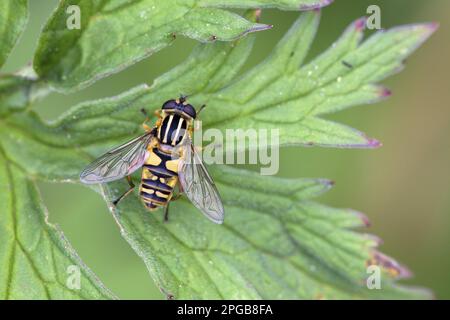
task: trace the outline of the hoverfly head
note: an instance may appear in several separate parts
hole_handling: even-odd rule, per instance
[[[195,120],[196,116],[196,111],[194,107],[190,104],[184,104],[183,107],[183,113],[190,117],[191,118]]]
[[[194,107],[190,104],[186,103],[186,96],[181,96],[179,99],[175,100],[174,99],[166,101],[163,105],[162,108],[166,113],[174,113],[189,119],[195,119],[196,117],[196,111]]]

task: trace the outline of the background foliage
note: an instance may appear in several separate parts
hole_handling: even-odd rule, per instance
[[[426,234],[427,230],[419,229],[435,221],[439,228],[446,228],[445,218],[438,217],[430,222],[429,217],[425,217],[424,212],[429,212],[429,208],[422,204],[426,199],[430,199],[429,205],[438,195],[439,190],[448,191],[444,184],[444,186],[433,188],[433,194],[423,192],[428,196],[423,196],[417,198],[421,206],[423,205],[423,211],[419,212],[410,201],[407,191],[411,191],[411,187],[412,183],[406,184],[404,179],[400,179],[398,191],[405,189],[405,198],[399,197],[404,202],[400,202],[397,207],[393,207],[387,204],[384,208],[378,201],[381,199],[392,199],[392,201],[399,201],[395,196],[391,197],[386,196],[383,198],[382,193],[378,193],[375,197],[373,192],[368,194],[367,190],[374,188],[373,183],[374,179],[381,179],[378,174],[371,173],[375,170],[364,170],[364,166],[369,166],[371,162],[374,169],[389,168],[389,166],[382,166],[377,163],[372,163],[371,160],[377,152],[383,152],[383,149],[364,155],[361,151],[346,151],[340,152],[333,150],[326,151],[314,149],[308,150],[302,149],[301,152],[293,150],[288,150],[283,152],[282,163],[283,163],[281,175],[288,177],[297,176],[324,176],[336,178],[339,183],[339,189],[347,189],[348,195],[346,198],[345,190],[340,191],[336,190],[329,198],[330,201],[340,206],[356,206],[357,208],[369,213],[376,226],[377,222],[381,225],[374,230],[378,234],[383,234],[383,230],[392,230],[393,235],[388,243],[391,246],[402,243],[402,248],[412,246],[411,249],[416,254],[410,254],[409,259],[413,258],[419,261],[415,264],[408,263],[408,255],[401,252],[395,252],[395,248],[388,248],[388,252],[403,258],[402,261],[412,266],[413,270],[420,272],[415,265],[420,266],[422,262],[425,267],[430,266],[431,271],[431,262],[426,258],[419,259],[416,252],[421,247],[416,245],[420,243],[422,247],[427,243],[423,241],[419,242],[414,245],[402,242],[402,239],[415,240],[408,236],[400,236],[402,231],[407,232],[411,223],[416,219],[418,228],[413,231],[420,234]],[[74,186],[66,186],[64,190],[60,191],[60,185],[56,189],[51,186],[46,186],[50,192],[46,193],[48,194],[52,212],[59,215],[53,219],[61,223],[75,246],[86,261],[101,277],[116,292],[122,296],[139,297],[147,297],[151,290],[151,281],[148,281],[149,285],[147,290],[141,284],[143,279],[147,279],[146,271],[142,269],[141,263],[129,250],[126,244],[123,243],[117,235],[117,230],[110,219],[109,215],[100,213],[104,211],[104,204],[98,201],[95,196],[81,189]],[[105,80],[84,91],[82,96],[79,94],[66,97],[55,94],[50,98],[51,104],[46,101],[45,110],[41,113],[50,118],[64,110],[67,105],[77,101],[82,101],[96,97],[109,96],[113,93],[119,93],[141,82],[150,82],[154,76],[166,70],[170,66],[178,64],[184,57],[180,56],[175,48],[179,48],[188,53],[193,44],[191,41],[183,40],[172,48],[164,51],[138,66],[124,72],[124,74],[114,76],[110,79]],[[367,5],[345,7],[345,4],[335,4],[332,9],[325,9],[323,23],[321,30],[326,29],[329,38],[327,42],[326,36],[322,37],[322,33],[319,31],[321,43],[316,45],[314,54],[326,47],[329,42],[337,37],[339,29],[341,29],[356,16],[362,15]],[[251,60],[254,64],[270,51],[274,41],[279,38],[280,35],[284,33],[289,24],[296,16],[292,14],[289,23],[281,20],[281,16],[285,17],[286,13],[281,14],[275,11],[264,14],[264,21],[268,23],[275,23],[280,26],[278,31],[273,29],[274,35],[272,40],[257,43],[257,48],[266,53],[258,56],[258,52],[251,55]],[[383,11],[383,17],[387,17],[382,23],[388,26],[413,21],[437,20],[437,13],[431,11],[430,15],[411,16],[403,21],[393,14],[390,25],[389,12],[395,12],[404,11],[406,6],[389,5],[385,4]],[[351,113],[341,116],[335,117],[343,119],[348,123],[349,118],[353,119],[355,126],[361,128],[365,126],[361,123],[367,121],[367,127],[372,127],[374,131],[383,129],[378,129],[379,123],[392,123],[386,115],[385,121],[380,120],[380,110],[373,111],[373,126],[370,125],[370,121],[366,119],[369,109],[364,108],[363,112],[355,115]],[[395,219],[399,219],[399,212],[403,210],[408,211],[408,216],[397,223],[395,228],[391,226],[383,228],[380,220],[373,216],[388,211],[392,214],[386,218]],[[25,42],[22,46],[16,49],[24,54],[17,57],[7,65],[12,71],[16,67],[22,65],[30,56],[25,54],[29,50],[31,53],[33,44]],[[417,141],[404,134],[400,129],[396,129],[391,135],[385,136],[381,131],[378,135],[371,133],[387,143],[393,138],[404,137],[408,138],[407,141]],[[86,204],[85,215],[82,211],[77,200],[77,196],[83,197],[83,199],[92,199],[93,202],[97,201],[98,206],[95,214],[92,214],[92,203],[87,203],[87,201],[82,201]],[[420,154],[418,150],[420,144],[415,143],[410,145],[408,149],[401,144],[400,145],[403,152],[399,153],[399,158],[412,152],[415,154]],[[379,191],[381,191],[392,183],[392,174],[386,174],[386,181],[381,181]],[[392,115],[392,119],[398,120],[410,115],[410,104],[407,109],[403,109],[404,113],[396,113],[396,117]],[[112,250],[102,250],[101,245],[107,247],[122,248],[108,256],[106,253]],[[32,24],[40,24],[44,18],[37,15],[32,19]],[[298,159],[305,164],[305,167],[297,168],[297,161],[292,161],[290,166],[290,159]],[[445,242],[439,242],[434,247],[438,252],[439,248],[445,249]],[[27,36],[31,39],[36,39],[37,34],[32,38],[32,26],[29,26]],[[73,204],[73,214],[67,211],[67,201]],[[435,203],[431,208],[436,208],[436,214],[446,212],[441,207],[437,208]],[[444,260],[440,259],[440,266],[433,265],[437,270],[441,270],[442,264],[449,263]],[[58,205],[57,201],[53,202],[52,199],[59,199],[65,197],[58,210]],[[132,276],[136,274],[136,285],[126,285],[132,281]],[[332,24],[336,23],[342,18],[341,28],[337,28]],[[418,280],[427,280],[423,277],[418,279],[417,282],[425,285],[428,283]],[[418,163],[423,164],[424,159],[417,159],[411,156]],[[438,159],[445,159],[446,155],[440,153]],[[397,148],[392,147],[391,152],[400,152]],[[433,238],[432,242],[441,240],[439,236]],[[417,94],[424,94],[424,90],[417,90]],[[132,272],[130,268],[134,268],[142,272]],[[404,128],[410,128],[409,124],[405,121]],[[398,88],[399,93],[405,92],[403,88]],[[103,257],[98,257],[99,252],[105,253]],[[358,186],[354,181],[358,181],[364,188]],[[393,158],[388,156],[389,152],[385,151],[386,158]],[[39,11],[37,7],[31,12],[35,13]],[[402,178],[409,177],[409,175],[403,173]],[[79,229],[84,230],[84,234],[80,235]],[[403,107],[403,100],[399,98],[402,102],[402,106],[395,106],[395,108]],[[362,172],[372,172],[366,176]],[[436,92],[436,88],[430,89],[429,91]],[[427,191],[419,188],[418,192]],[[418,107],[411,110],[422,110]],[[418,170],[414,174],[420,173],[422,172]],[[407,77],[402,74],[403,80]],[[357,168],[354,170],[349,170],[349,168]],[[145,67],[145,72],[140,71]],[[415,103],[417,99],[413,100],[410,101]],[[433,277],[428,280],[433,282]],[[418,66],[421,62],[415,62]],[[398,165],[396,161],[392,165]],[[443,166],[437,166],[440,170]],[[394,208],[400,208],[400,210],[394,210]],[[430,272],[430,274],[436,274],[436,272]],[[419,131],[422,135],[424,130]],[[411,174],[412,179],[416,176]],[[405,184],[406,185],[410,188],[404,188]],[[439,170],[439,177],[442,173]],[[327,14],[331,18],[327,19]],[[25,46],[29,46],[27,51]],[[127,82],[122,80],[127,78]],[[357,179],[367,179],[362,181]],[[418,188],[423,184],[418,184]],[[160,296],[158,292],[155,296]],[[118,268],[116,271],[113,266]],[[435,281],[438,283],[443,280]],[[349,152],[350,156],[345,154]],[[442,181],[437,178],[436,181]],[[103,231],[100,234],[99,229]],[[279,21],[276,17],[280,17]],[[332,32],[336,29],[336,33]],[[367,159],[366,163],[363,159]],[[128,262],[120,264],[124,261]],[[401,173],[405,171],[400,170]],[[404,209],[411,208],[411,210]]]

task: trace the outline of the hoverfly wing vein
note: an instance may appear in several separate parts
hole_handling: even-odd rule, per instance
[[[105,183],[120,179],[132,173],[141,167],[145,161],[147,154],[147,147],[154,135],[153,131],[144,134],[106,153],[95,160],[84,169],[80,175],[81,182],[88,184]]]
[[[223,222],[224,216],[224,211],[221,199],[217,189],[212,179],[195,150],[190,139],[186,139],[184,150],[184,161],[180,161],[180,168],[179,172],[180,182],[185,193],[192,203],[207,217],[212,221],[219,224]]]

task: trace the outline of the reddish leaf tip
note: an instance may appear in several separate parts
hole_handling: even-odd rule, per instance
[[[379,93],[380,97],[385,98],[387,98],[391,96],[392,95],[392,91],[387,88],[383,87],[381,87]]]
[[[367,147],[370,148],[378,148],[382,146],[382,143],[379,141],[375,139],[371,138],[367,138]]]
[[[256,24],[251,28],[245,31],[242,35],[244,35],[250,33],[261,31],[267,30],[273,28],[273,25],[263,24]]]
[[[361,221],[363,225],[363,226],[368,227],[372,226],[371,225],[371,223],[368,217],[363,213],[359,212],[355,212],[355,214]]]
[[[415,26],[421,27],[422,31],[422,41],[424,41],[426,40],[434,34],[438,29],[440,25],[438,22],[429,22],[431,23],[426,23],[417,25]]]
[[[429,22],[431,23],[427,23],[411,24],[403,25],[392,28],[386,31],[391,32],[396,32],[400,31],[415,32],[421,35],[421,41],[415,46],[412,48],[414,49],[416,48],[431,36],[439,27],[439,23],[435,22]]]
[[[259,24],[259,25],[252,29],[252,31],[259,31],[271,29],[273,28],[273,25],[271,24]]]
[[[412,272],[406,267],[400,264],[392,258],[378,251],[374,251],[371,258],[367,262],[368,265],[377,265],[381,267],[386,271],[394,278],[400,279],[401,278],[409,278],[412,276]]]
[[[321,0],[317,2],[317,3],[309,5],[302,4],[299,8],[301,11],[316,10],[320,10],[320,8],[327,6],[334,2],[334,0]]]
[[[357,31],[363,31],[365,29],[367,18],[365,17],[363,17],[361,18],[357,20],[356,20],[354,24]]]
[[[318,181],[324,186],[328,188],[330,188],[334,186],[335,185],[335,181],[328,179],[319,179]]]
[[[331,4],[335,1],[333,0],[323,0],[322,2],[322,6],[326,6]]]
[[[428,28],[431,32],[432,33],[436,31],[440,27],[440,23],[436,22],[433,22],[426,24],[427,30]]]

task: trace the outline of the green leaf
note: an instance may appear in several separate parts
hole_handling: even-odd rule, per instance
[[[205,128],[278,128],[282,145],[301,144],[346,147],[375,147],[379,143],[356,130],[318,117],[355,105],[376,102],[388,96],[388,90],[375,83],[402,68],[402,61],[430,36],[437,26],[431,24],[418,24],[376,33],[362,43],[364,20],[354,22],[330,49],[308,63],[304,61],[318,27],[319,12],[303,13],[266,61],[240,76],[239,71],[251,51],[254,38],[250,36],[230,43],[200,44],[186,61],[156,80],[150,88],[142,86],[116,97],[87,102],[73,108],[53,123],[45,123],[31,111],[9,114],[0,127],[1,143],[5,154],[14,164],[25,158],[35,159],[23,169],[33,177],[55,181],[76,182],[83,166],[104,151],[140,133],[141,108],[156,109],[166,100],[181,92],[190,94],[190,101],[196,106],[206,103],[207,107],[201,116]],[[254,173],[225,167],[210,169],[225,203],[226,217],[224,225],[212,225],[186,199],[172,203],[170,223],[162,223],[162,212],[148,213],[136,196],[128,196],[115,210],[109,203],[126,189],[125,182],[117,182],[96,188],[104,196],[123,235],[146,264],[150,274],[167,297],[188,298],[428,298],[428,292],[397,285],[395,280],[409,275],[407,269],[377,251],[378,238],[352,230],[368,223],[364,216],[352,210],[331,208],[312,201],[313,197],[328,189],[332,183],[326,180],[301,179],[297,180],[262,177]],[[366,265],[379,265],[382,271],[382,290],[368,290],[365,285]]]
[[[279,2],[270,0],[234,1],[183,1],[168,0],[162,1],[152,0],[130,1],[108,0],[104,1],[96,0],[63,0],[59,5],[43,30],[34,61],[34,67],[40,77],[44,78],[55,88],[61,91],[73,91],[87,86],[98,79],[119,71],[171,44],[179,34],[203,42],[219,40],[224,41],[233,40],[247,33],[267,29],[272,26],[251,22],[234,13],[219,8],[222,7],[235,7],[244,8],[267,7],[291,10],[316,8],[327,4],[331,1],[317,0],[287,0]],[[80,29],[68,29],[66,21],[72,22],[72,12],[68,6],[79,5],[81,17]]]
[[[0,40],[1,38],[0,47],[0,67],[4,64],[9,54],[15,45],[26,25],[28,18],[28,0],[2,0],[0,3]]]
[[[244,1],[238,0],[229,0],[225,1],[221,0],[200,0],[197,2],[199,6],[203,6],[223,8],[277,8],[283,10],[308,10],[317,9],[328,5],[335,0],[284,0],[280,1],[264,0],[248,0]]]
[[[350,25],[338,41],[323,54],[306,64],[304,60],[318,26],[319,12],[314,12],[303,15],[265,61],[219,92],[193,98],[195,103],[204,103],[217,110],[226,106],[226,112],[214,113],[206,111],[202,119],[205,127],[215,127],[220,129],[247,128],[280,129],[280,144],[291,145],[295,144],[346,147],[379,147],[378,142],[353,129],[317,117],[356,105],[374,103],[386,98],[391,92],[375,83],[401,69],[403,60],[410,54],[434,32],[436,25],[430,24],[412,25],[378,32],[361,44],[365,19],[361,19]]]
[[[345,209],[334,209],[309,200],[328,189],[332,185],[328,180],[264,178],[248,171],[222,167],[211,171],[225,202],[226,218],[224,225],[213,225],[207,220],[187,201],[176,201],[171,206],[170,223],[163,223],[160,212],[150,213],[144,209],[137,197],[129,197],[121,203],[117,210],[110,208],[125,238],[145,262],[150,273],[167,298],[188,299],[310,299],[371,298],[424,298],[429,296],[427,291],[397,286],[392,279],[407,276],[408,271],[376,250],[378,239],[369,235],[357,233],[349,229],[364,226],[368,220],[359,213]],[[382,290],[369,290],[365,285],[367,264],[379,265],[382,271]],[[124,187],[119,183],[102,187],[107,203],[116,198]]]
[[[141,132],[140,125],[143,119],[140,109],[145,106],[149,112],[160,107],[163,102],[182,92],[190,95],[190,101],[197,106],[207,103],[207,107],[201,116],[204,128],[280,129],[280,145],[316,145],[332,147],[348,147],[371,148],[379,146],[379,142],[354,129],[318,117],[359,104],[374,103],[388,97],[391,92],[375,83],[402,69],[403,60],[430,36],[437,27],[433,24],[421,24],[406,26],[378,32],[362,43],[364,19],[360,19],[350,25],[338,41],[321,55],[305,64],[304,60],[318,27],[320,15],[317,11],[302,14],[271,54],[265,61],[241,76],[237,74],[251,51],[255,39],[251,36],[229,43],[200,44],[185,62],[158,78],[151,87],[141,86],[116,97],[86,102],[71,109],[59,119],[49,124],[44,123],[31,111],[24,114],[15,114],[4,120],[2,143],[9,158],[17,162],[24,157],[31,157],[37,160],[27,168],[32,175],[51,180],[77,181],[79,171],[91,158]]]
[[[29,69],[24,69],[20,73],[12,75],[13,74],[0,75],[0,115],[5,116],[11,113],[23,111],[34,102],[46,96],[49,92],[49,88],[36,78],[34,74],[28,74]]]
[[[30,92],[34,81],[31,79],[13,75],[4,75],[0,77],[0,115],[4,115],[10,112],[19,111],[23,110],[29,104],[30,100]]]
[[[37,191],[35,184],[21,168],[10,162],[0,149],[0,202],[2,206],[0,212],[0,299],[110,299],[114,297],[82,262],[59,229],[48,222],[47,212]],[[80,278],[80,287],[76,288],[78,280],[69,277],[77,277],[78,273]]]

